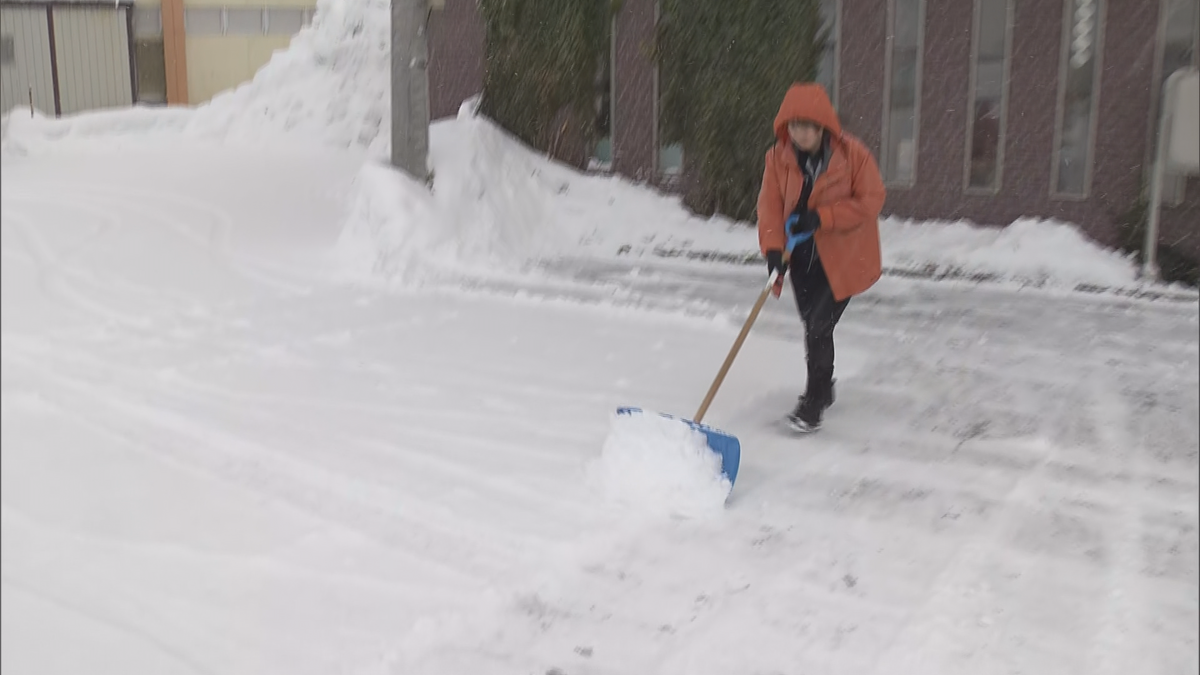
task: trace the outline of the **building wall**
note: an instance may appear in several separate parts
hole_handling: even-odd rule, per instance
[[[961,0],[926,0],[927,8],[916,185],[910,188],[890,186],[885,213],[920,219],[968,219],[982,224],[1003,225],[1023,216],[1056,218],[1077,224],[1104,245],[1121,243],[1120,221],[1137,202],[1147,170],[1147,147],[1140,132],[1151,114],[1157,40],[1158,3],[1141,0],[1104,0],[1102,18],[1099,96],[1090,188],[1085,198],[1052,196],[1064,10],[1063,0],[1015,0],[1001,187],[995,195],[974,195],[965,190],[964,168],[968,150],[966,130],[971,60],[972,3]],[[842,100],[850,128],[857,127],[878,153],[878,124],[872,124],[872,109],[881,110],[880,97],[868,93],[885,89],[882,68],[867,65],[883,62],[879,17],[885,15],[885,0],[844,0],[848,23],[865,27],[861,33],[847,35],[846,54],[859,61],[860,67],[843,68]],[[1169,240],[1200,256],[1200,240],[1194,234],[1200,226],[1200,191],[1191,179],[1181,205],[1163,209],[1164,241]]]
[[[845,130],[862,140],[878,158],[882,144],[883,94],[885,74],[885,57],[887,0],[842,0],[841,55],[839,73],[839,117]]]
[[[287,36],[264,36],[252,37],[236,35],[232,36],[189,36],[186,45],[188,69],[188,99],[191,104],[199,104],[207,101],[221,92],[232,89],[252,79],[257,71],[269,61],[273,51],[287,47],[291,39]]]
[[[54,46],[59,76],[61,114],[67,115],[88,110],[129,106],[133,101],[128,8],[55,6],[53,10],[54,34]]]
[[[247,82],[268,62],[275,51],[288,47],[293,36],[310,21],[315,10],[315,0],[198,0],[183,2],[183,57],[187,104],[196,105],[210,100],[213,96]],[[138,99],[150,103],[167,103],[168,78],[171,65],[163,53],[171,48],[164,41],[163,14],[159,0],[137,0],[134,16],[134,30],[139,72],[139,88],[146,93]]]
[[[28,105],[32,86],[33,106],[46,115],[64,114],[129,105],[133,102],[131,51],[129,33],[132,17],[129,4],[89,2],[85,3],[24,5],[13,3],[0,7],[0,37],[3,41],[2,90],[4,111]]]
[[[1099,0],[1101,11],[1096,34],[1097,54],[1090,170],[1083,196],[1054,194],[1065,26],[1068,10],[1065,0],[1012,0],[1006,62],[1007,95],[1002,122],[995,124],[1002,154],[998,185],[993,191],[968,187],[969,137],[976,0],[842,0],[837,100],[844,128],[864,141],[883,162],[889,82],[889,17],[898,3],[923,5],[924,20],[921,44],[915,179],[909,183],[891,181],[886,214],[919,219],[967,219],[980,224],[1003,226],[1020,217],[1054,218],[1079,225],[1103,245],[1121,244],[1121,219],[1135,206],[1149,171],[1148,123],[1156,113],[1161,38],[1159,33],[1161,0]],[[654,171],[657,149],[655,72],[642,50],[652,36],[655,0],[626,0],[616,22],[613,85],[613,168],[619,174],[642,179]],[[446,115],[481,87],[483,39],[474,0],[447,0],[447,20],[435,27],[431,39],[436,46],[431,80],[436,111]],[[1181,201],[1169,203],[1162,211],[1162,240],[1200,258],[1200,181],[1188,178]]]
[[[218,94],[248,81],[269,61],[274,51],[287,47],[295,33],[311,20],[311,14],[315,9],[315,0],[193,0],[184,2],[184,19],[186,43],[188,102],[193,105],[203,103]]]
[[[483,85],[485,36],[483,23],[477,8],[477,0],[445,0],[445,9],[431,13],[428,44],[429,54],[429,81],[431,120],[456,116],[462,102],[480,93]]]
[[[45,7],[5,7],[0,8],[0,34],[12,42],[3,49],[12,49],[11,58],[6,55],[0,66],[0,113],[6,113],[14,108],[28,107],[31,87],[34,107],[44,114],[54,114],[55,102],[49,44],[48,17]]]
[[[657,68],[646,55],[653,45],[656,21],[656,0],[625,0],[614,25],[612,143],[613,171],[640,180],[652,180],[657,167],[656,157],[658,152],[657,114],[658,108]]]

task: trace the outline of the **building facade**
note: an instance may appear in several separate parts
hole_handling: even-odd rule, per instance
[[[77,112],[134,105],[197,104],[251,79],[276,50],[287,47],[293,36],[312,20],[316,0],[127,0],[0,0],[0,113],[31,106],[45,115],[69,115]]]
[[[38,2],[26,0],[4,0],[0,5],[0,107],[4,113],[15,108],[33,108],[45,114],[67,114],[97,108],[125,106],[133,104],[136,81],[132,35],[132,2],[128,0],[57,0]]]
[[[875,153],[889,189],[886,214],[920,219],[967,220],[986,225],[1005,225],[1020,217],[1054,218],[1077,224],[1103,245],[1118,245],[1122,238],[1121,223],[1136,207],[1150,173],[1162,85],[1175,68],[1200,64],[1200,0],[822,0],[822,11],[834,37],[818,77],[830,91],[846,130],[861,138]],[[660,184],[679,168],[679,149],[658,147],[656,69],[641,47],[653,40],[657,0],[625,0],[613,26],[611,74],[603,98],[609,106],[610,135],[598,148],[597,164],[627,177]],[[432,110],[434,119],[455,114],[462,101],[480,92],[483,75],[483,28],[475,0],[446,0],[446,10],[434,13],[430,36]],[[1168,181],[1162,213],[1162,243],[1200,259],[1200,180],[1173,177]]]

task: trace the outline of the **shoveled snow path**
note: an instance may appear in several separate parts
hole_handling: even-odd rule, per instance
[[[852,305],[838,331],[839,399],[820,435],[796,440],[777,424],[802,385],[803,343],[789,294],[769,305],[718,398],[709,420],[743,439],[743,469],[726,513],[712,520],[660,520],[610,508],[585,487],[583,466],[599,452],[613,407],[628,403],[690,416],[757,292],[762,270],[636,261],[567,260],[527,283],[489,281],[487,292],[388,293],[334,287],[316,273],[354,158],[193,150],[104,156],[73,151],[4,165],[3,179],[2,522],[4,669],[178,673],[730,673],[1194,673],[1197,625],[1198,313],[1196,303],[1144,302],[887,279]],[[617,292],[637,310],[589,306]],[[708,312],[727,324],[658,311]]]

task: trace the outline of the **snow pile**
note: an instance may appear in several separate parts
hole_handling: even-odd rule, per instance
[[[277,50],[251,80],[196,107],[110,109],[62,117],[17,115],[5,122],[5,146],[15,139],[29,145],[68,139],[134,139],[160,142],[189,137],[251,144],[294,143],[366,150],[376,157],[388,156],[390,137],[390,13],[388,0],[318,0],[312,24],[298,32],[286,49]]]
[[[696,517],[714,516],[722,512],[731,488],[728,478],[721,473],[721,458],[708,447],[705,435],[682,421],[651,413],[627,415],[615,414],[600,456],[587,465],[588,482],[610,503],[636,513],[652,517],[671,516]]]
[[[373,156],[384,157],[389,153],[390,125],[390,13],[388,0],[318,0],[312,25],[298,32],[287,49],[276,51],[269,62],[247,83],[218,95],[198,109],[188,125],[189,132],[205,136],[249,140],[285,134],[336,147],[367,148]]]
[[[686,212],[677,196],[664,195],[619,177],[586,175],[531,151],[486,119],[473,115],[469,101],[457,118],[431,125],[431,166],[436,177],[432,198],[425,201],[405,178],[378,165],[368,163],[348,203],[341,244],[348,276],[403,285],[428,276],[435,267],[474,272],[522,269],[539,257],[563,255],[666,259],[700,263],[759,264],[758,241],[752,224],[696,217]],[[69,139],[153,139],[157,142],[193,138],[249,144],[301,143],[354,149],[381,161],[388,156],[390,141],[390,12],[388,0],[319,0],[313,24],[298,32],[287,49],[277,51],[252,80],[193,109],[108,110],[55,119],[42,116],[9,115],[4,118],[3,152],[6,157],[23,155],[40,143]],[[1098,246],[1073,225],[1052,220],[1021,219],[1004,228],[979,227],[967,222],[920,222],[886,217],[881,224],[885,273],[956,278],[1070,289],[1082,286],[1122,289],[1139,288],[1135,257]]]
[[[348,207],[336,252],[345,274],[357,281],[393,280],[399,285],[415,284],[434,274],[438,233],[434,206],[431,196],[423,186],[387,165],[370,162],[363,166],[356,178],[348,199]]]
[[[434,192],[444,236],[456,243],[461,258],[468,260],[492,259],[502,261],[518,260],[554,250],[566,241],[555,227],[555,219],[549,203],[549,188],[542,179],[543,166],[549,162],[519,144],[498,126],[474,113],[473,100],[461,107],[457,123],[437,125],[432,131],[431,160],[435,168]]]
[[[19,155],[24,154],[24,148],[17,143],[10,141],[10,125],[12,117],[11,111],[0,116],[0,156]]]
[[[417,284],[446,274],[460,276],[466,271],[484,277],[501,272],[518,272],[527,261],[560,249],[566,242],[563,229],[556,228],[537,158],[487,119],[475,117],[470,101],[463,106],[456,124],[435,126],[431,138],[431,156],[437,171],[432,192],[389,165],[370,163],[363,167],[350,197],[337,252],[350,278],[402,286]]]
[[[1124,287],[1138,284],[1136,256],[1105,248],[1090,240],[1075,226],[1055,220],[1019,219],[1004,228],[981,227],[965,222],[917,222],[889,217],[880,225],[885,267],[896,271],[919,272],[936,276],[954,276],[983,278],[1052,287],[1075,287],[1081,285],[1108,287]]]
[[[177,139],[188,132],[196,110],[185,108],[158,108],[135,107],[131,108],[99,110],[58,118],[37,111],[32,117],[26,114],[11,114],[5,142],[30,150],[61,141],[93,140],[116,141],[141,141],[150,140],[156,143]]]

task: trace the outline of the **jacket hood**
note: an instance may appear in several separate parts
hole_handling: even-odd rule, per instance
[[[839,137],[842,132],[839,120],[824,87],[816,83],[796,83],[791,86],[786,93],[774,122],[775,135],[780,141],[791,142],[787,128],[789,121],[796,119],[804,119],[816,122],[828,131],[832,137]]]

